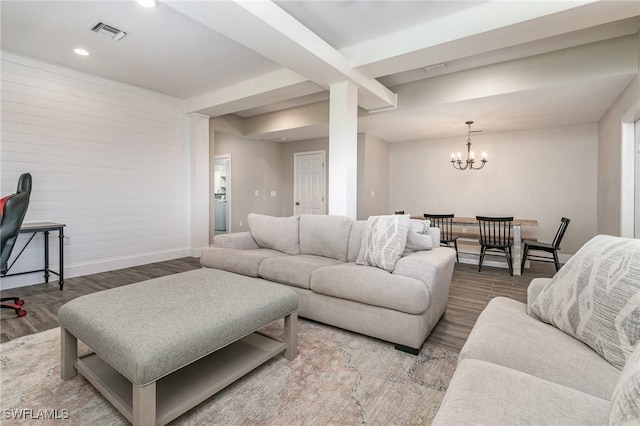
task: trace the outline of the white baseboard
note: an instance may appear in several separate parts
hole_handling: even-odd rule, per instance
[[[207,247],[193,248],[190,249],[190,255],[191,257],[200,258],[204,249],[208,248],[208,245]]]
[[[198,257],[194,253],[203,249],[182,248],[173,250],[140,254],[140,255],[122,257],[105,259],[92,262],[69,264],[65,265],[64,274],[65,281],[70,278],[115,270],[186,257],[191,256]],[[0,289],[4,290],[38,284],[42,284],[44,281],[43,273],[36,273],[7,277],[3,277],[0,282]],[[49,280],[49,285],[58,286],[58,276],[51,274]],[[57,272],[57,264],[51,265],[53,270]]]
[[[489,254],[484,257],[483,266],[487,266],[504,268],[508,268],[505,257],[495,256]],[[478,265],[479,259],[479,253],[459,252],[458,254],[460,263]],[[558,257],[561,264],[565,263],[573,256],[564,254],[559,254]],[[524,267],[529,267],[529,259]]]

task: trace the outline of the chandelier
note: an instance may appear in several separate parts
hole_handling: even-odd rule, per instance
[[[470,137],[471,131],[471,125],[475,122],[471,121],[464,122],[468,125],[467,152],[467,157],[465,162],[463,162],[460,151],[456,154],[452,153],[451,156],[451,162],[454,168],[460,170],[479,170],[483,168],[487,162],[487,157],[486,153],[482,152],[481,165],[478,167],[474,166],[475,161],[474,157],[474,153],[471,149],[471,141]]]

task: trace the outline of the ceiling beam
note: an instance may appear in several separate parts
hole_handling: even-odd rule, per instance
[[[480,101],[488,101],[488,105],[495,105],[512,100],[511,95],[522,93],[547,93],[575,87],[587,87],[597,81],[628,82],[637,74],[640,61],[637,34],[514,60],[398,85],[392,88],[399,93],[400,101],[397,110],[386,113],[370,114],[362,110],[359,111],[361,130],[367,131],[379,123],[390,128],[389,123],[394,121],[383,121],[389,116],[424,115],[427,121],[430,112],[435,111],[435,125],[441,125],[440,132],[449,132],[453,130],[449,117],[438,115],[442,110],[445,114],[453,108],[465,109],[464,105],[471,105]],[[249,138],[278,140],[282,136],[293,140],[313,128],[313,137],[327,136],[328,128],[329,112],[328,101],[245,118],[244,132]],[[505,106],[499,114],[503,115],[510,109]],[[476,107],[469,109],[477,113],[483,109]],[[585,99],[589,99],[589,93],[585,93]],[[535,102],[535,95],[531,100],[526,102]],[[544,107],[536,110],[544,112]]]
[[[529,57],[490,65],[399,85],[393,87],[401,96],[402,101],[398,106],[398,110],[418,108],[428,104],[441,104],[471,100],[542,88],[559,87],[566,84],[591,81],[618,76],[632,76],[638,73],[639,57],[637,36],[632,35]]]
[[[397,95],[374,79],[353,68],[349,59],[271,1],[235,1],[187,2],[173,1],[168,3],[171,7],[269,59],[305,77],[327,90],[329,85],[341,81],[349,81],[359,86],[359,105],[368,110],[394,108],[397,104]]]
[[[187,100],[186,104],[187,112],[204,114],[214,117],[284,101],[291,98],[316,93],[324,90],[323,88],[294,72],[284,68],[263,75],[193,97]]]
[[[352,66],[374,77],[378,77],[472,56],[576,31],[640,15],[640,8],[636,1],[586,1],[564,2],[549,1],[527,2],[525,7],[521,2],[488,1],[470,8],[387,35],[372,39],[341,49],[342,54],[352,59]]]

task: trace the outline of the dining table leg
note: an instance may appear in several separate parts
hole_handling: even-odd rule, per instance
[[[521,267],[522,245],[522,232],[521,225],[513,225],[514,246],[513,247],[513,274],[519,276],[521,275]]]

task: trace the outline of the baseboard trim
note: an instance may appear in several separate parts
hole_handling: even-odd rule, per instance
[[[137,255],[105,259],[91,262],[79,263],[65,265],[64,274],[65,281],[70,278],[115,270],[186,257],[193,256],[197,250],[190,248],[179,249],[157,252],[146,253]],[[21,275],[10,277],[3,277],[0,284],[0,289],[4,290],[38,284],[42,284],[44,279],[42,273],[32,273],[34,274]],[[57,286],[58,280],[57,276],[51,274],[49,284]],[[57,265],[51,265],[53,270],[58,271]]]
[[[496,256],[487,254],[483,262],[483,266],[487,266],[503,268],[509,268],[504,257]],[[479,259],[479,253],[459,252],[459,263],[478,265]],[[558,257],[561,265],[567,262],[572,256],[564,254],[559,254]],[[529,260],[527,260],[526,267],[529,267]]]

